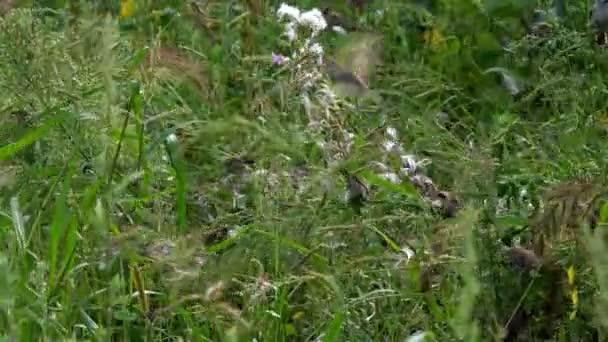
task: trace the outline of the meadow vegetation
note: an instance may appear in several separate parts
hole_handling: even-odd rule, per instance
[[[589,4],[571,1],[555,12],[550,1],[396,1],[296,1],[254,0],[0,1],[0,335],[2,340],[251,341],[605,341],[608,337],[607,139],[608,135],[608,53],[589,25]]]

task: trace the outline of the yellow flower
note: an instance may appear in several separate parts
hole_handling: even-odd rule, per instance
[[[568,283],[571,285],[573,285],[575,280],[575,270],[573,265],[571,265],[568,269],[567,273],[568,277]]]
[[[572,291],[571,296],[571,298],[573,306],[576,308],[578,304],[578,290],[576,288]]]
[[[570,319],[574,319],[576,315],[577,311],[578,303],[578,291],[576,287],[575,285],[574,287],[575,279],[575,270],[573,265],[571,265],[568,269],[567,274],[568,278],[568,282],[571,287],[570,295],[571,303],[572,301],[573,310],[570,315]]]
[[[575,318],[576,316],[578,304],[578,292],[576,288],[574,288],[571,292],[571,301],[573,306],[573,310],[570,315],[570,318],[571,320]]]
[[[303,317],[304,319],[305,313],[303,311],[299,311],[294,314],[293,314],[292,318],[294,321],[301,320]]]
[[[120,15],[123,18],[130,17],[135,13],[136,7],[135,0],[121,0]]]
[[[440,49],[444,44],[445,43],[445,39],[443,35],[440,31],[440,30],[434,27],[429,27],[431,28],[426,29],[423,34],[423,40],[430,46],[431,50],[436,51]]]

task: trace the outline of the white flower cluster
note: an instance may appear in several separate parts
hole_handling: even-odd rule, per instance
[[[296,40],[298,36],[297,31],[298,27],[309,27],[312,31],[312,37],[316,36],[328,26],[321,12],[316,8],[302,13],[299,8],[282,3],[277,12],[277,16],[282,20],[287,19],[287,23],[285,25],[285,34],[290,41]]]
[[[338,164],[342,160],[346,159],[348,155],[352,152],[352,148],[354,144],[354,140],[355,136],[354,134],[344,129],[338,129],[333,138],[323,141],[318,142],[318,144],[324,152],[327,163],[330,168]]]
[[[323,64],[324,48],[318,43],[313,40],[328,26],[320,10],[314,8],[311,10],[304,12],[297,8],[283,3],[277,11],[277,16],[280,21],[286,22],[283,35],[291,42],[298,42],[301,46],[295,49],[290,57],[273,54],[273,63],[278,64],[294,61],[293,66],[297,83],[306,91],[310,90],[323,78],[318,66]],[[298,28],[304,27],[309,29],[310,35],[302,39],[298,39]],[[316,62],[316,66],[306,62],[310,59],[307,57],[313,57]]]
[[[381,162],[377,161],[372,162],[372,164],[384,179],[396,184],[401,183],[403,179],[408,179],[418,190],[424,199],[434,207],[446,211],[453,203],[449,202],[454,200],[449,193],[438,189],[431,178],[422,173],[420,169],[430,163],[430,160],[426,159],[419,160],[411,154],[405,152],[398,137],[397,130],[393,127],[387,127],[385,131],[385,138],[382,144],[383,149],[385,153]],[[396,155],[401,162],[399,172],[394,172],[386,165],[386,161],[391,154]]]
[[[301,91],[301,100],[309,120],[308,128],[314,132],[319,133],[328,130],[332,131],[332,123],[337,120],[333,118],[337,97],[330,87],[323,83],[323,75],[320,67],[323,63],[324,49],[315,39],[321,32],[327,28],[327,23],[321,11],[315,8],[303,12],[299,8],[283,3],[277,11],[277,17],[282,21],[286,21],[283,35],[290,41],[295,42],[300,46],[295,48],[291,58],[273,54],[273,60],[275,64],[293,63],[291,65],[294,72],[294,79]],[[328,155],[332,155],[333,159],[342,159],[345,153],[344,146],[350,146],[348,138],[351,134],[347,131],[331,135],[345,137],[346,141],[338,141],[334,140],[321,142]],[[298,39],[297,30],[300,26],[308,28],[311,35]],[[337,156],[337,150],[342,150],[341,157]],[[314,62],[310,64],[311,58],[306,57],[311,57]]]
[[[387,127],[385,130],[385,138],[382,144],[384,153],[382,162],[376,161],[372,163],[380,173],[383,178],[393,183],[400,184],[403,178],[409,178],[413,183],[415,179],[417,179],[423,176],[418,173],[419,168],[428,164],[430,160],[424,159],[419,161],[411,154],[405,152],[398,137],[397,130],[393,127]],[[391,154],[397,156],[401,162],[399,173],[391,171],[385,162]]]

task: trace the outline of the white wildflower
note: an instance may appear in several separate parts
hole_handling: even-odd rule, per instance
[[[383,144],[383,147],[386,152],[390,152],[391,151],[395,148],[396,144],[395,142],[390,140],[386,140]]]
[[[302,13],[297,7],[292,6],[282,3],[280,7],[277,11],[277,15],[280,20],[287,19],[288,21],[285,26],[285,31],[284,33],[291,42],[297,38],[297,31],[296,33],[297,26],[304,26],[310,28],[312,31],[312,36],[315,36],[326,28],[327,24],[323,15],[322,12],[315,8],[311,10]]]
[[[370,164],[374,166],[379,170],[383,172],[388,172],[389,170],[388,166],[381,162],[375,161],[371,161]]]
[[[296,23],[294,22],[290,22],[285,25],[284,33],[283,33],[287,38],[289,41],[293,41],[297,39]]]
[[[314,37],[316,35],[320,32],[324,30],[327,26],[325,19],[321,11],[316,8],[308,11],[301,14],[299,18],[299,23],[312,29]]]
[[[419,331],[414,334],[406,338],[404,342],[423,342],[425,341],[427,336],[430,335],[428,332],[423,331]]]
[[[382,176],[383,178],[395,184],[399,184],[401,181],[400,177],[395,173],[393,172],[386,172],[382,174]]]
[[[406,256],[408,261],[415,256],[415,251],[411,248],[409,246],[405,246],[401,248],[401,252],[403,252]]]
[[[428,177],[424,175],[418,174],[416,174],[410,178],[410,181],[415,185],[420,187],[424,187],[433,185],[433,181]]]
[[[239,232],[239,227],[234,227],[231,229],[229,229],[227,233],[228,237],[235,237]]]
[[[322,55],[324,51],[322,46],[318,43],[314,43],[309,46],[309,51],[313,53],[318,55]]]
[[[322,46],[318,43],[313,43],[308,47],[309,51],[318,57],[317,62],[320,65],[324,64],[323,63],[323,55],[324,51]]]
[[[305,90],[307,90],[311,88],[315,85],[316,81],[318,78],[316,74],[317,73],[310,73],[311,72],[304,74],[304,76],[302,78],[303,83],[302,86]]]
[[[386,130],[387,135],[393,139],[393,140],[397,140],[398,138],[397,134],[397,130],[393,127],[387,127]]]
[[[279,319],[281,319],[281,315],[274,311],[268,310],[264,311],[269,314],[273,317]]]
[[[347,33],[345,29],[340,26],[334,25],[333,27],[332,25],[332,30],[337,33],[341,35],[346,35]]]
[[[521,200],[525,199],[528,195],[528,192],[526,188],[521,188],[519,192],[519,199]]]
[[[415,156],[409,155],[402,155],[400,156],[403,167],[402,172],[406,174],[411,174],[415,173],[418,167],[417,162],[414,157]]]
[[[441,208],[443,206],[443,202],[439,199],[434,199],[436,200],[431,200],[430,203],[432,207],[437,208]]]
[[[413,249],[406,245],[407,246],[402,247],[400,251],[405,255],[399,255],[397,261],[394,265],[394,267],[399,267],[404,260],[407,265],[411,259],[415,256],[415,252]]]
[[[253,175],[257,177],[264,177],[268,175],[269,173],[270,172],[266,169],[258,169],[253,172]]]
[[[173,133],[168,136],[167,137],[166,139],[167,143],[173,144],[177,142],[178,140],[177,136]]]
[[[282,3],[280,7],[277,12],[277,16],[281,19],[282,19],[286,16],[293,21],[298,21],[300,17],[301,13],[301,11],[296,7],[285,4],[287,3]]]

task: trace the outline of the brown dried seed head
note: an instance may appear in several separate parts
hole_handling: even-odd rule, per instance
[[[204,297],[206,301],[215,301],[219,299],[223,294],[226,287],[226,283],[221,280],[211,285],[206,289]]]
[[[14,0],[4,0],[0,1],[0,15],[4,15],[6,14],[16,6],[16,4]]]
[[[541,266],[542,260],[532,251],[524,248],[518,247],[512,247],[507,250],[506,254],[509,260],[514,266],[524,269],[528,270],[537,269]]]

